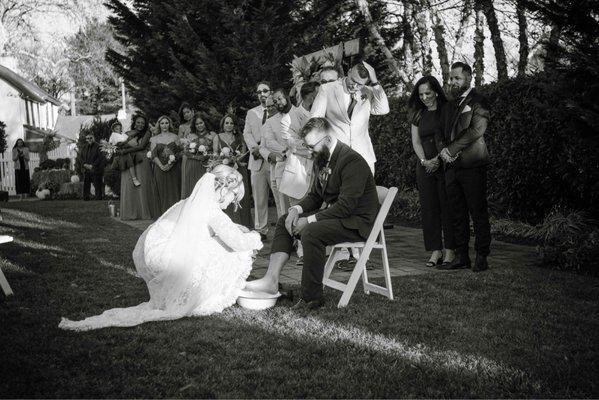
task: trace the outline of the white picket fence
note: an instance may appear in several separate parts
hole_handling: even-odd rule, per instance
[[[0,190],[9,192],[9,195],[16,195],[14,162],[12,159],[12,149],[8,149],[0,155]],[[67,158],[71,158],[71,168],[74,166],[74,159],[67,155],[66,145],[61,143],[61,146],[52,151],[48,152],[48,159]],[[29,170],[31,176],[35,168],[39,166],[39,155],[36,153],[30,153]]]

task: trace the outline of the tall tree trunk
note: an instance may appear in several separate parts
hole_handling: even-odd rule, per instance
[[[72,89],[70,93],[70,115],[73,116],[77,116],[76,101],[75,89]]]
[[[484,16],[482,11],[479,6],[475,6],[475,19],[474,50],[474,66],[475,86],[477,87],[481,86],[483,82],[484,68],[484,28],[483,24]]]
[[[421,0],[420,6],[414,10],[413,16],[418,33],[418,46],[420,53],[420,59],[422,75],[430,75],[432,68],[432,58],[429,33],[428,19],[426,14],[427,2],[426,0]]]
[[[386,44],[377,27],[373,20],[372,16],[370,12],[367,0],[354,0],[357,6],[365,20],[368,29],[371,36],[383,53],[386,59],[389,68],[393,75],[397,76],[402,83],[406,86],[410,86],[410,82],[405,73],[405,72],[400,69],[399,64]]]
[[[528,63],[529,47],[528,42],[527,21],[525,13],[526,9],[525,4],[526,0],[517,0],[516,9],[519,31],[518,37],[519,43],[519,52],[518,73],[518,77],[525,76],[526,70]]]
[[[411,26],[411,6],[408,2],[404,6],[402,26],[403,34],[403,44],[401,51],[403,58],[403,69],[407,75],[410,82],[412,82],[414,78],[414,72],[415,68],[414,66],[413,47],[414,35]],[[409,85],[409,86],[411,90],[411,85]]]
[[[436,44],[442,75],[443,85],[445,86],[449,79],[449,73],[450,69],[447,50],[446,44],[444,36],[445,30],[441,19],[437,11],[434,7],[431,7],[431,20],[433,28],[433,32]]]
[[[493,0],[482,0],[482,7],[490,32],[493,45],[495,52],[496,66],[499,81],[503,81],[508,79],[507,64],[506,56],[504,47],[497,18],[494,7]]]
[[[422,66],[423,57],[421,45],[417,37],[418,31],[418,26],[414,30],[412,26],[417,24],[415,22],[415,14],[413,4],[407,1],[404,5],[404,26],[406,29],[404,36],[411,54],[412,59],[411,63],[411,67],[414,80],[418,79],[423,74],[423,64]]]
[[[456,52],[459,53],[463,45],[464,40],[465,36],[465,31],[471,16],[472,12],[472,0],[464,0],[463,6],[461,14],[460,24],[456,33],[455,38],[455,42],[451,58],[451,63],[455,62]]]
[[[561,28],[554,24],[551,29],[548,42],[546,46],[547,46],[546,54],[545,59],[545,65],[551,66],[557,63],[558,52],[559,46],[559,41],[561,33]]]

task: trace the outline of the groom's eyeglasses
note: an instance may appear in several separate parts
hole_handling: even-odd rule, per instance
[[[313,151],[314,151],[315,146],[326,138],[328,136],[325,136],[312,145],[310,145],[306,143],[304,143],[304,145],[308,150]]]
[[[258,90],[257,89],[256,94],[260,95],[261,94],[266,94],[270,92],[270,89],[261,89],[263,90]]]

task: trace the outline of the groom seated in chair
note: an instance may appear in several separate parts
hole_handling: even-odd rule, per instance
[[[371,171],[366,161],[355,151],[345,144],[337,140],[333,134],[330,123],[324,118],[311,118],[299,132],[314,157],[315,178],[311,190],[299,204],[288,209],[288,213],[278,220],[272,245],[268,270],[263,278],[247,283],[246,290],[276,293],[278,289],[279,277],[282,268],[288,260],[293,249],[294,238],[300,238],[304,249],[304,262],[301,285],[301,299],[293,308],[298,309],[316,309],[324,303],[322,282],[326,260],[326,246],[344,242],[357,242],[366,240],[373,226],[379,207],[377,192]]]

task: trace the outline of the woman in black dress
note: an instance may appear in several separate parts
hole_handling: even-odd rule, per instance
[[[444,168],[438,153],[435,137],[443,134],[442,116],[444,107],[448,105],[447,99],[439,82],[432,76],[424,76],[417,82],[411,95],[408,104],[412,117],[411,133],[413,147],[419,161],[416,167],[416,173],[421,209],[425,250],[433,252],[425,265],[431,267],[451,262],[455,258],[453,228],[445,186]]]
[[[16,193],[20,198],[22,200],[28,196],[31,190],[30,183],[29,156],[29,150],[22,139],[17,139],[17,140],[12,150],[12,158],[14,162],[15,178],[15,185]]]

